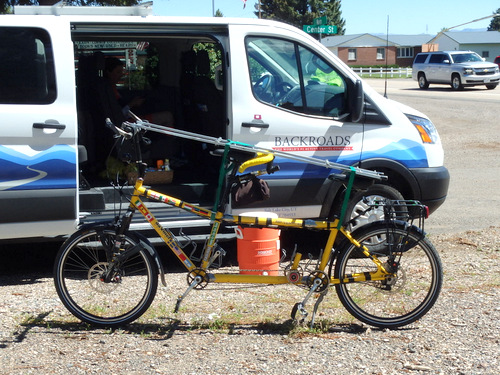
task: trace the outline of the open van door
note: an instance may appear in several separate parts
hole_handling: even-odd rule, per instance
[[[73,232],[78,213],[78,172],[76,137],[77,131],[73,48],[70,37],[69,24],[62,19],[50,18],[50,23],[45,16],[22,17],[1,16],[0,31],[0,58],[2,65],[0,72],[0,109],[2,116],[0,138],[0,239],[51,236]]]

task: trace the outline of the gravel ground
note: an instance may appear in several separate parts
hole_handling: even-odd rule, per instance
[[[303,297],[306,291],[292,286],[246,288],[237,291],[213,289],[192,293],[185,301],[179,313],[172,313],[177,294],[185,289],[185,274],[176,273],[168,275],[168,288],[161,287],[153,305],[144,317],[124,328],[116,330],[96,329],[80,323],[67,312],[58,299],[49,273],[15,274],[0,276],[0,373],[5,374],[236,374],[460,374],[497,374],[500,367],[500,227],[491,227],[485,230],[451,235],[430,235],[431,239],[441,254],[445,275],[442,293],[434,308],[420,321],[398,330],[378,330],[361,324],[344,312],[332,290],[321,306],[314,330],[294,326],[288,319],[292,304]]]

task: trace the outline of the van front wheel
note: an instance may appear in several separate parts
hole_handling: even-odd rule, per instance
[[[378,209],[373,208],[365,214],[369,204],[377,200],[385,199],[398,200],[404,200],[404,198],[398,190],[390,186],[381,184],[374,184],[366,190],[356,192],[351,198],[347,210],[345,218],[345,222],[350,222],[347,226],[348,230],[352,232],[359,227],[374,221],[383,220],[384,216],[383,208]]]

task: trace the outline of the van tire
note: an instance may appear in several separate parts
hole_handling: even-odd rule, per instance
[[[424,73],[419,73],[418,76],[418,84],[420,89],[428,89],[429,86],[429,82],[428,82]]]
[[[463,85],[462,85],[460,76],[457,74],[453,74],[452,77],[451,82],[451,86],[454,91],[458,91],[463,89]]]
[[[366,197],[370,203],[377,199],[381,199],[385,198],[393,200],[404,200],[403,195],[395,188],[391,186],[382,184],[374,184],[366,190],[356,192],[351,198],[348,205],[344,223],[345,224],[352,220],[352,222],[347,225],[347,229],[352,232],[354,230],[373,221],[383,220],[383,209],[378,210],[374,209],[368,216],[362,215],[355,219],[362,211],[366,210],[367,206],[363,201],[363,198]]]

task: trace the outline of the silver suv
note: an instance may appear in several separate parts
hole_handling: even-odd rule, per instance
[[[497,87],[500,81],[500,72],[497,64],[486,62],[476,53],[471,51],[441,51],[435,52],[418,53],[413,63],[412,74],[413,79],[417,81],[420,89],[427,89],[430,83],[435,84],[450,84],[453,90],[460,90],[467,86],[485,85],[489,89],[493,89]]]

